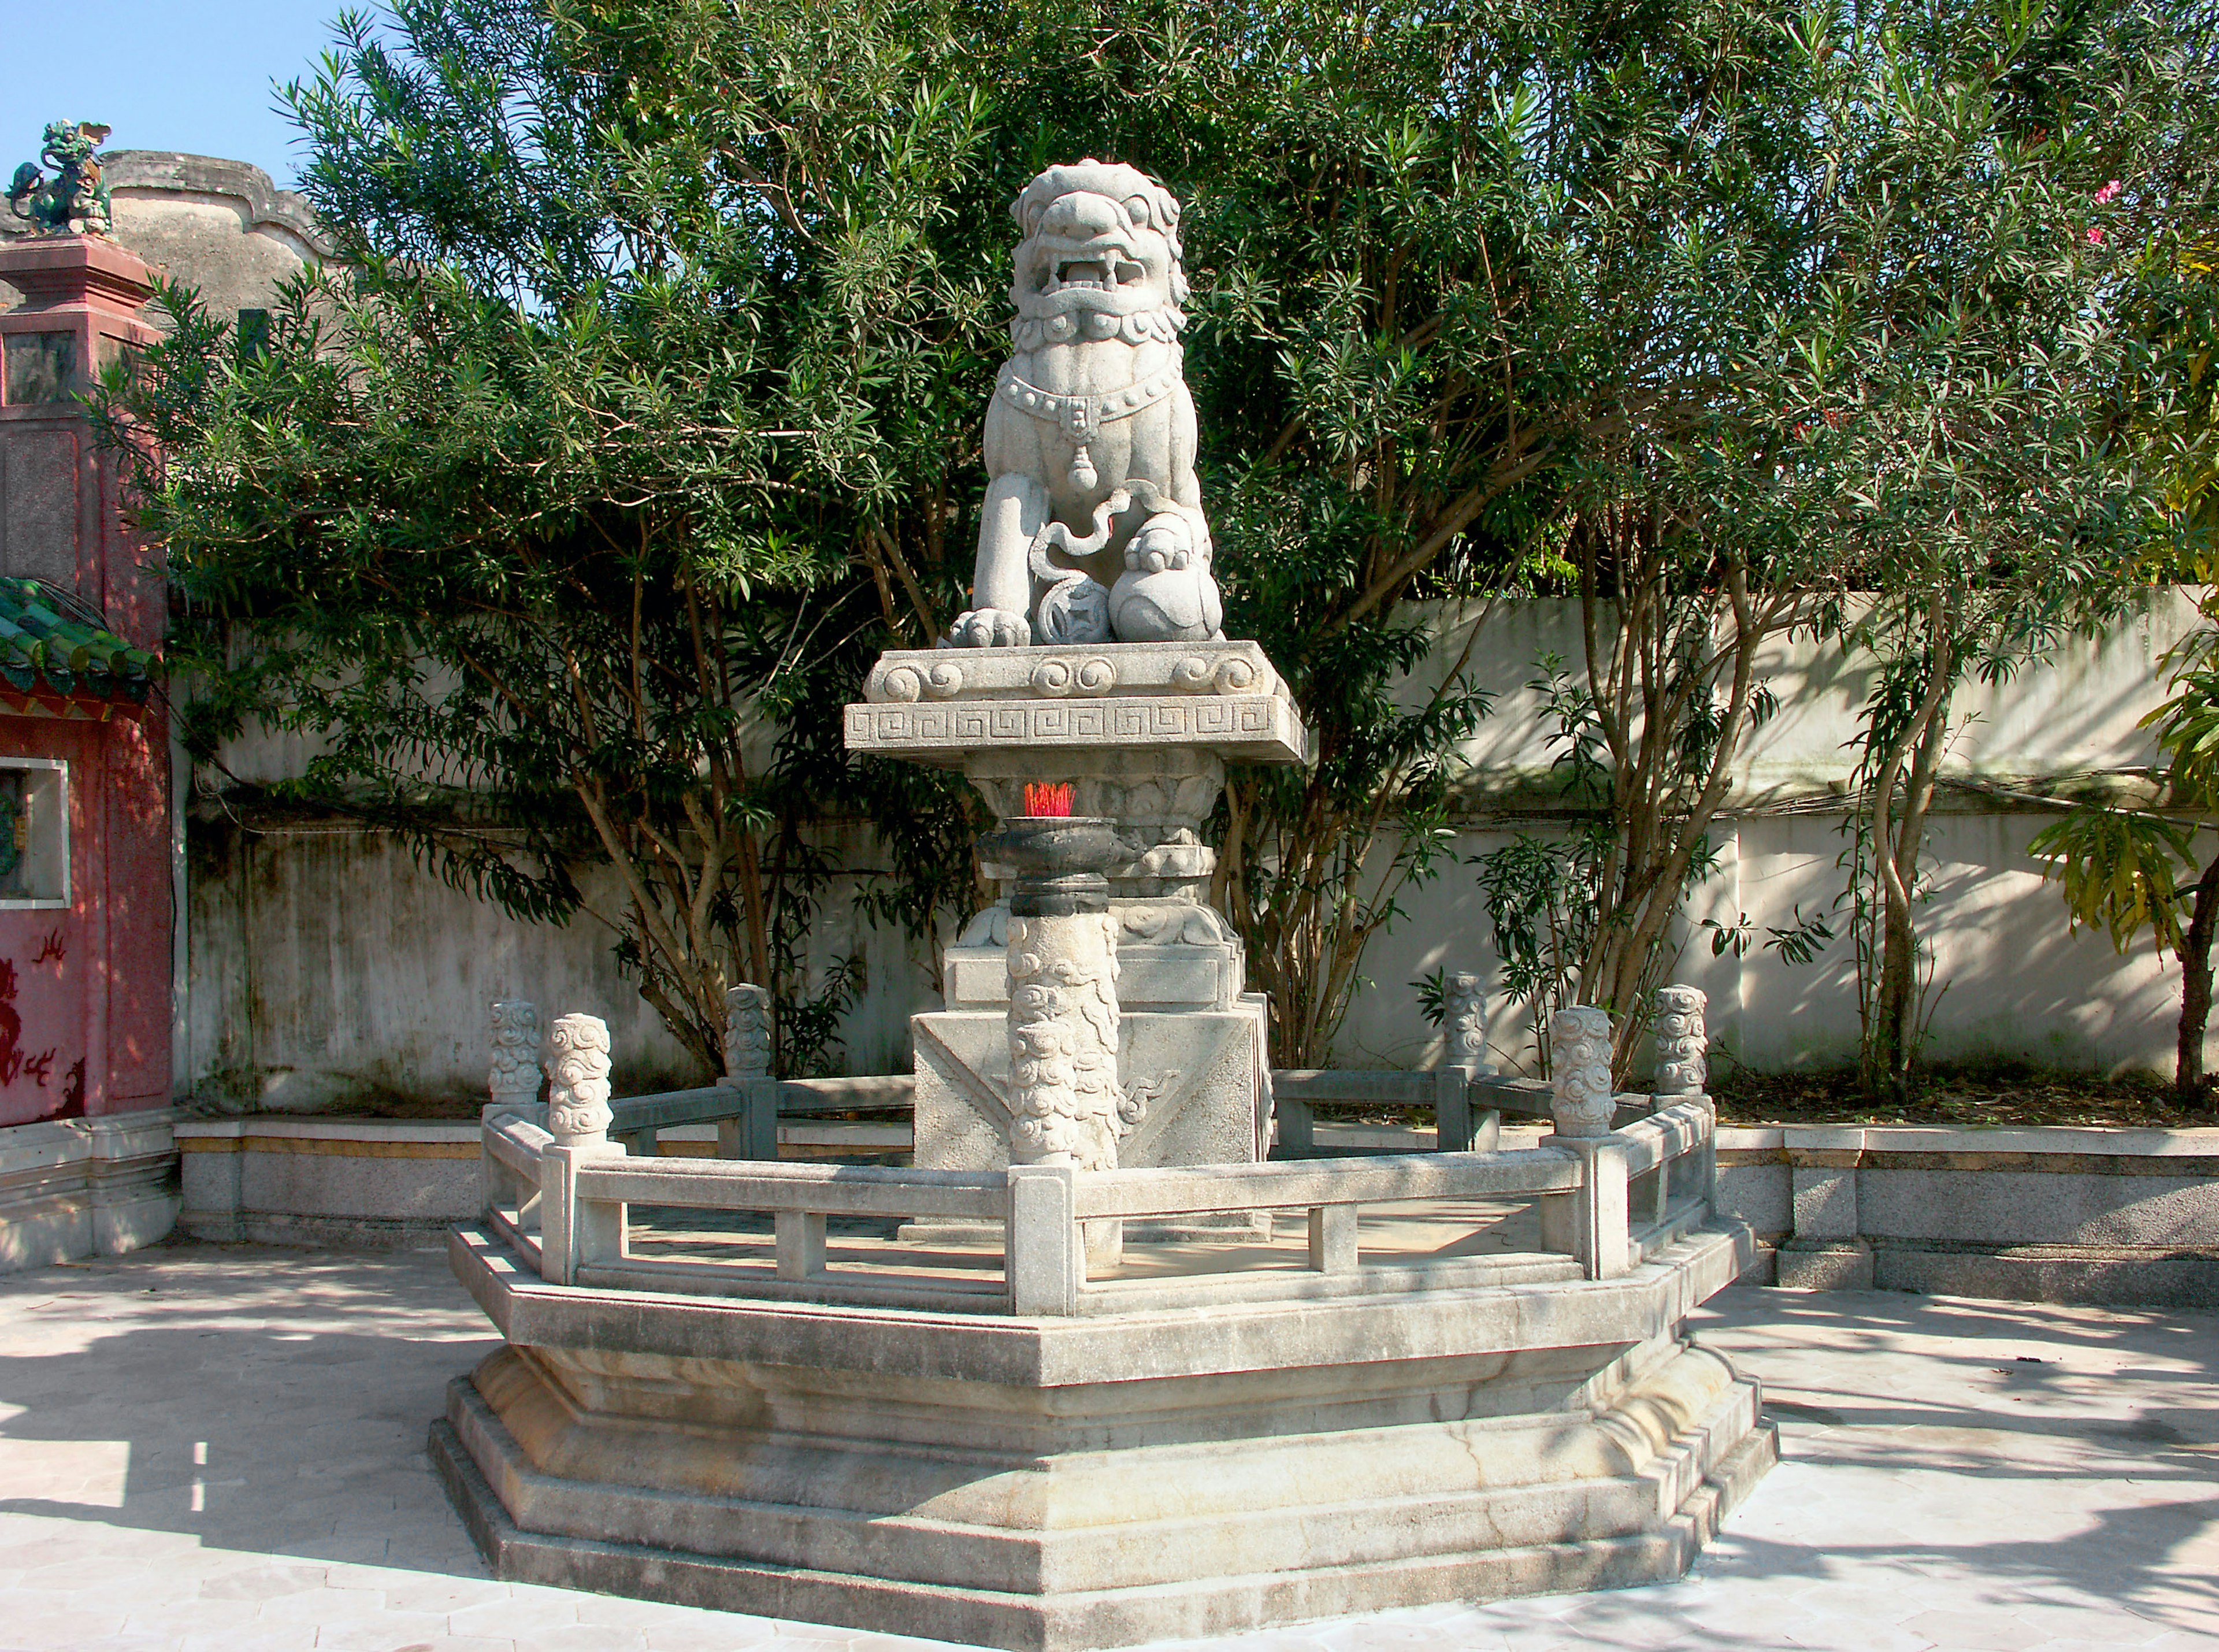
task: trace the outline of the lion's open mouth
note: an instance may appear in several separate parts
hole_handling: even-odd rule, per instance
[[[1141,280],[1147,272],[1141,264],[1106,253],[1094,255],[1051,258],[1044,263],[1040,290],[1047,295],[1072,289],[1106,291]]]

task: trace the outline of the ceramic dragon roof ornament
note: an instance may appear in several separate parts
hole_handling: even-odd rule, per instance
[[[999,374],[985,426],[985,454],[991,477],[982,516],[971,608],[957,618],[946,644],[957,647],[1221,639],[1221,610],[1196,470],[1197,422],[1178,341],[1187,291],[1178,234],[1179,203],[1158,183],[1131,166],[1089,159],[1046,170],[1022,190],[1011,209],[1024,233],[1014,256],[1012,355]]]
[[[57,172],[52,182],[46,179],[38,165],[26,162],[17,169],[6,193],[12,213],[50,233],[108,234],[112,227],[109,194],[96,151],[111,132],[105,125],[63,121],[47,123],[43,134],[41,159]]]

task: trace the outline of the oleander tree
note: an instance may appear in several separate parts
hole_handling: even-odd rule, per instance
[[[835,817],[876,822],[885,858],[872,909],[928,937],[968,910],[974,802],[923,770],[848,761],[836,713],[879,648],[929,644],[964,602],[982,491],[979,420],[1005,339],[1009,200],[1041,165],[1086,152],[1134,163],[1172,187],[1197,290],[1186,343],[1228,628],[1260,640],[1296,690],[1318,742],[1299,770],[1235,772],[1220,821],[1217,889],[1271,998],[1276,1059],[1326,1061],[1374,938],[1449,861],[1461,743],[1488,708],[1458,660],[1431,660],[1440,606],[1523,590],[1576,593],[1587,623],[1563,733],[1576,805],[1602,835],[1579,990],[1633,1030],[1738,758],[1768,703],[1757,662],[1768,637],[1836,614],[1853,578],[1922,616],[1929,593],[2008,584],[2061,538],[2091,569],[2111,554],[2100,525],[2131,517],[2088,394],[2114,370],[2104,320],[2129,226],[2202,212],[2203,15],[2128,0],[2017,8],[1758,5],[1754,0],[1388,0],[1357,13],[1307,0],[1108,0],[1083,15],[1028,0],[825,6],[804,0],[395,0],[347,19],[325,65],[288,94],[312,154],[303,184],[345,254],[298,286],[252,352],[177,293],[171,337],[108,394],[114,432],[152,437],[138,509],[171,552],[208,691],[191,723],[202,746],[249,714],[318,737],[303,793],[401,830],[447,877],[531,918],[605,920],[648,999],[711,1065],[721,991],[744,977],[773,988],[782,1070],[824,1059],[853,975],[805,967]],[[1911,629],[1864,630],[1915,662]]]
[[[974,390],[998,319],[989,294],[992,233],[973,209],[985,156],[983,103],[913,31],[810,5],[398,0],[378,15],[350,14],[320,70],[285,93],[312,152],[301,183],[341,252],[293,284],[252,352],[183,292],[165,292],[170,335],[107,394],[116,436],[143,435],[138,516],[167,547],[205,689],[188,724],[202,757],[246,716],[314,736],[314,756],[292,795],[395,829],[448,879],[531,920],[600,919],[645,997],[706,1068],[717,1070],[724,991],[743,978],[771,987],[780,1071],[829,1060],[838,1017],[860,984],[851,960],[811,975],[806,946],[833,866],[817,828],[829,809],[879,818],[895,878],[880,904],[922,928],[968,909],[964,804],[920,770],[850,767],[839,745],[838,705],[881,645],[930,637],[947,595],[904,568],[898,543],[950,531],[945,492],[974,447]]]
[[[2210,239],[2170,229],[2155,233],[2144,252],[2137,329],[2146,345],[2132,437],[2140,459],[2158,481],[2158,499],[2148,575],[2197,587],[2202,624],[2180,639],[2160,663],[2169,692],[2143,719],[2160,760],[2147,776],[2124,779],[2117,795],[2080,802],[2033,837],[2029,852],[2060,886],[2073,926],[2103,929],[2123,956],[2145,936],[2160,954],[2170,953],[2182,973],[2174,1078],[2174,1100],[2181,1108],[2210,1109],[2213,1096],[2203,1057],[2212,1003],[2214,942],[2219,928],[2219,596],[2214,596],[2215,545],[2219,545],[2219,384],[2209,370],[2219,338],[2219,268]]]
[[[2171,246],[2210,233],[2219,206],[2213,21],[2208,8],[2092,5],[1919,10],[1842,23],[1810,40],[1828,140],[1856,158],[1827,189],[1805,320],[1780,364],[1779,401],[1796,436],[1783,479],[1806,500],[1802,532],[1837,593],[1827,629],[1878,662],[1861,730],[1852,879],[1865,1016],[1860,1070],[1867,1090],[1900,1102],[1909,1096],[1931,956],[1918,928],[1923,843],[1962,683],[2008,675],[2068,631],[2102,624],[2145,577],[2170,534],[2149,433],[2178,428],[2192,405],[2186,378],[2148,326],[2149,307],[2176,284]]]

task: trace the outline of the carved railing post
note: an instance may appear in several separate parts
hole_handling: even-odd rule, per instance
[[[622,1253],[622,1208],[581,1203],[575,1196],[575,1168],[580,1160],[623,1154],[624,1147],[609,1140],[611,1043],[606,1023],[590,1015],[571,1014],[557,1018],[550,1032],[550,1062],[547,1127],[554,1140],[542,1152],[542,1273],[551,1283],[575,1283],[581,1266],[616,1258]]]
[[[1487,1032],[1484,979],[1475,972],[1458,972],[1446,976],[1444,992],[1445,1048],[1445,1064],[1463,1066],[1475,1075],[1486,1065]]]
[[[1671,984],[1658,991],[1655,1025],[1656,1068],[1652,1087],[1661,1106],[1707,1096],[1707,995],[1697,988]],[[1707,1139],[1700,1154],[1678,1173],[1682,1180],[1693,1175],[1706,1202],[1715,1203],[1716,1155],[1714,1139]],[[1673,1194],[1674,1167],[1669,1166],[1658,1176],[1656,1197],[1660,1217]]]
[[[1684,985],[1668,985],[1657,991],[1654,1029],[1656,1059],[1653,1094],[1661,1098],[1705,1094],[1707,1090],[1706,995],[1700,990]]]
[[[537,1006],[525,999],[505,999],[494,1002],[490,1013],[491,1056],[488,1085],[489,1103],[495,1108],[513,1109],[537,1109],[544,1075],[539,1059],[540,1032]]]
[[[1577,1258],[1588,1279],[1609,1278],[1625,1272],[1630,1264],[1628,1164],[1623,1144],[1613,1136],[1612,1026],[1607,1013],[1594,1007],[1576,1006],[1556,1011],[1550,1024],[1554,1134],[1544,1139],[1546,1145],[1571,1151],[1582,1160],[1582,1183],[1576,1195],[1541,1200],[1545,1245]]]
[[[1470,1080],[1489,1070],[1486,1062],[1486,1024],[1483,978],[1473,972],[1446,975],[1444,984],[1444,1059],[1436,1076],[1437,1145],[1441,1151],[1470,1151],[1478,1145],[1491,1150],[1495,1145],[1500,1114],[1490,1110],[1483,1121],[1473,1118],[1470,1097]]]
[[[1553,1120],[1559,1137],[1597,1137],[1609,1134],[1614,1109],[1614,1090],[1612,1077],[1612,1025],[1607,1012],[1585,1005],[1557,1010],[1550,1022]]]
[[[607,1144],[607,1130],[613,1118],[610,1105],[611,1044],[606,1025],[600,1018],[581,1013],[560,1016],[550,1029],[551,1072],[547,1127],[559,1146],[589,1148]]]
[[[724,1049],[726,1078],[738,1081],[769,1076],[771,1067],[770,998],[768,990],[757,984],[743,984],[730,989],[725,995],[725,1022]]]
[[[542,1119],[539,1093],[544,1076],[539,1057],[540,1033],[537,1007],[522,999],[501,999],[491,1004],[488,1101],[482,1114],[482,1127],[501,1113],[519,1114],[538,1122]],[[487,1211],[513,1205],[519,1227],[528,1230],[537,1222],[538,1189],[518,1185],[519,1179],[488,1152],[482,1149],[482,1186]]]
[[[725,992],[724,1071],[718,1083],[742,1090],[743,1101],[739,1116],[718,1122],[718,1153],[724,1158],[774,1159],[778,1157],[777,1121],[778,1084],[771,1076],[771,1000],[768,990],[755,984],[741,984]]]

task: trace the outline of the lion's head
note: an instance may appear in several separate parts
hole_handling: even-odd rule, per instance
[[[1011,293],[1020,323],[1043,324],[1054,336],[1105,337],[1120,330],[1116,319],[1165,313],[1182,322],[1178,308],[1188,295],[1178,229],[1179,205],[1161,185],[1131,166],[1086,158],[1075,165],[1054,166],[1036,177],[1018,196],[1011,209],[1025,234],[1015,254]]]

